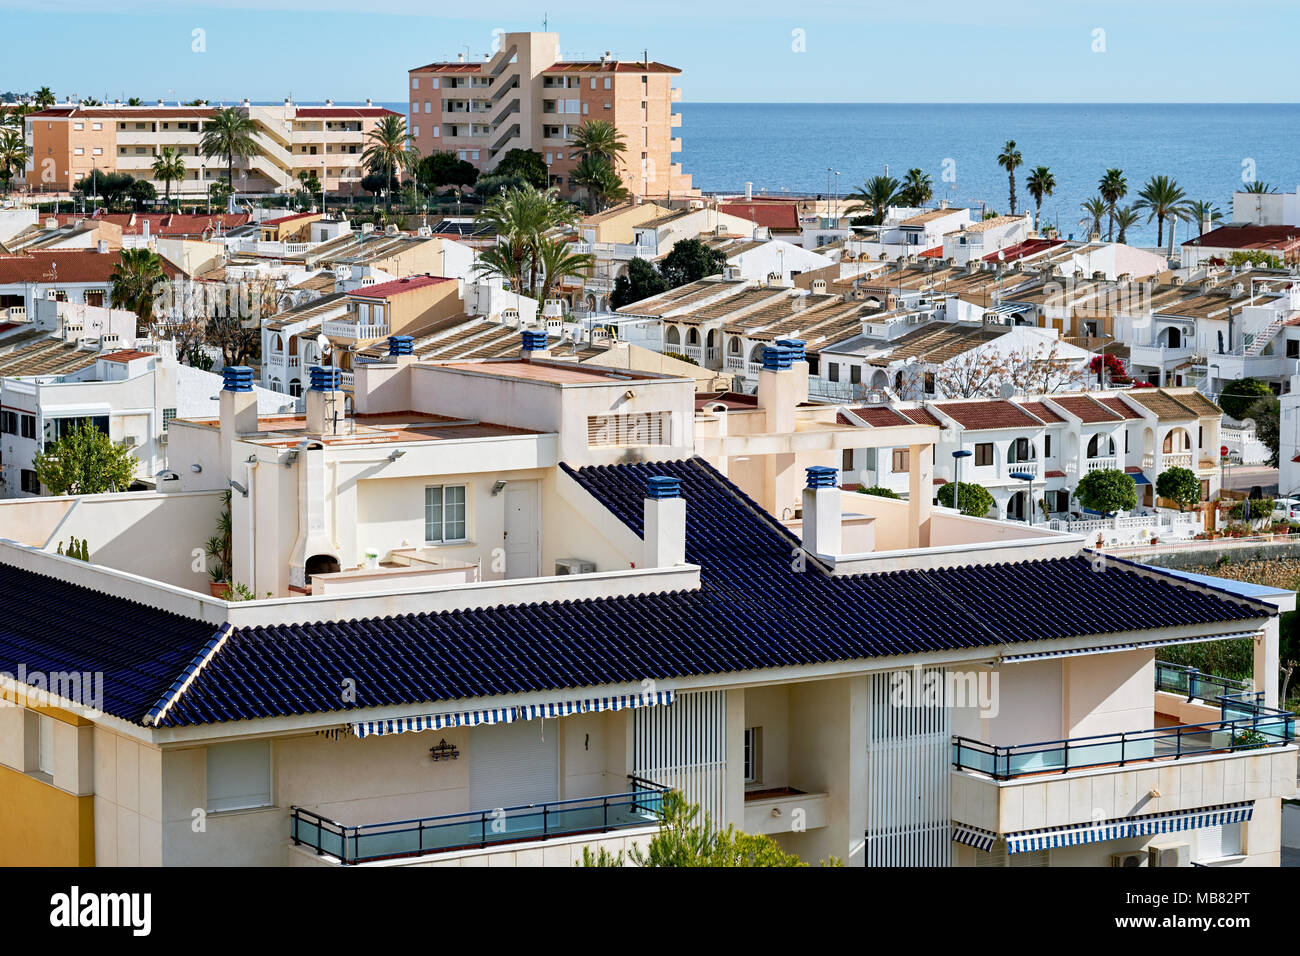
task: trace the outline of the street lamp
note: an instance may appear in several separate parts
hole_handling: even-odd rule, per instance
[[[961,460],[971,456],[972,452],[966,449],[960,449],[951,453],[954,460],[954,483],[953,508],[960,512],[959,498],[960,490],[960,466]]]
[[[1031,528],[1033,524],[1034,504],[1032,493],[1035,476],[1030,473],[1021,471],[1009,473],[1008,477],[1017,480],[1027,481],[1028,485],[1028,515],[1026,519]]]

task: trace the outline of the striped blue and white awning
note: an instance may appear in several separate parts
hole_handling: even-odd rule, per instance
[[[1188,830],[1247,821],[1251,819],[1254,800],[1237,803],[1108,820],[1096,823],[1008,833],[1005,837],[1009,853],[1017,853]]]
[[[571,699],[529,705],[453,712],[402,718],[354,722],[350,726],[352,733],[359,738],[419,731],[502,723],[543,718],[554,718],[579,714],[621,710],[638,707],[673,704],[675,691],[662,691],[584,699]]]
[[[952,829],[952,840],[956,842],[971,846],[982,851],[989,852],[997,839],[997,834],[980,828],[964,824],[954,823]]]

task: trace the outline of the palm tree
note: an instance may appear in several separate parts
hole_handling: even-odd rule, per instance
[[[907,173],[903,181],[899,200],[905,205],[915,207],[921,207],[933,197],[933,184],[932,177],[919,168],[912,168]]]
[[[54,104],[56,100],[52,90],[47,86],[43,86],[38,89],[34,95],[34,100],[39,109],[43,109]]]
[[[1023,160],[1014,140],[1008,140],[1005,144],[1002,151],[997,160],[998,165],[1007,171],[1009,179],[1009,192],[1010,214],[1015,217],[1016,211],[1016,193],[1015,170],[1023,164]]]
[[[142,106],[143,104],[142,100],[138,97],[130,97],[127,101],[126,105],[134,107]]]
[[[5,127],[0,133],[0,176],[5,182],[5,196],[8,197],[11,183],[16,171],[24,169],[33,152],[26,144],[23,135],[17,130]]]
[[[1099,193],[1108,206],[1109,221],[1107,240],[1111,241],[1114,234],[1116,205],[1127,193],[1127,182],[1122,170],[1115,168],[1107,170],[1099,183]]]
[[[133,311],[137,316],[137,335],[146,335],[151,322],[154,303],[162,291],[161,286],[168,280],[162,268],[162,259],[158,254],[146,248],[122,249],[120,260],[109,277],[112,285],[111,307]]]
[[[12,125],[21,131],[24,127],[25,117],[37,111],[37,107],[29,103],[20,103],[6,109],[0,116],[0,125],[7,123]]]
[[[88,97],[80,100],[80,105],[85,106],[99,106],[103,105],[101,101],[93,97]]]
[[[1108,214],[1109,206],[1101,196],[1088,199],[1081,204],[1081,208],[1088,218],[1082,222],[1087,223],[1090,218],[1092,227],[1089,231],[1090,235],[1101,233],[1101,221]]]
[[[200,148],[205,156],[224,158],[227,165],[229,190],[233,195],[233,168],[236,157],[253,157],[261,154],[261,149],[253,137],[257,126],[251,118],[241,113],[236,107],[219,110],[204,123],[200,144]]]
[[[551,229],[575,222],[579,215],[576,207],[560,200],[555,189],[540,190],[528,184],[521,187],[506,190],[490,198],[476,218],[477,222],[488,227],[496,234],[499,243],[479,253],[479,272],[498,276],[510,284],[511,291],[530,295],[535,288],[539,264],[539,251],[545,235]]]
[[[901,202],[900,184],[895,178],[881,175],[873,177],[865,182],[857,191],[849,195],[847,199],[854,204],[846,208],[846,215],[852,216],[856,214],[870,213],[871,225],[881,225],[884,221],[890,205]]]
[[[152,167],[155,179],[164,182],[166,206],[170,206],[170,186],[173,181],[182,181],[186,173],[186,167],[183,158],[171,147],[163,147],[160,154],[155,160]]]
[[[571,141],[580,157],[586,158],[590,156],[606,160],[616,166],[621,159],[620,154],[626,150],[626,144],[622,135],[611,122],[603,120],[592,120],[582,123],[574,133]]]
[[[537,251],[538,262],[542,278],[542,284],[537,298],[543,305],[564,276],[578,274],[582,274],[594,264],[595,256],[589,253],[571,253],[569,247],[569,243],[563,239],[544,238],[539,245]]]
[[[1263,181],[1251,181],[1242,192],[1246,193],[1263,194],[1273,194],[1278,192],[1277,188]]]
[[[1206,222],[1212,224],[1222,220],[1223,215],[1219,208],[1211,201],[1192,201],[1187,205],[1188,221],[1196,224],[1198,229],[1198,236],[1203,235],[1203,227]]]
[[[1034,223],[1037,232],[1043,198],[1052,194],[1056,186],[1055,179],[1048,166],[1040,165],[1030,172],[1026,180],[1026,187],[1031,196],[1036,200]]]
[[[390,213],[395,170],[409,171],[419,159],[413,147],[413,141],[408,132],[405,119],[400,116],[390,115],[384,117],[368,135],[369,143],[361,157],[374,171],[386,171],[388,187],[385,198],[385,211]]]
[[[570,179],[573,184],[586,190],[590,201],[590,212],[596,212],[613,204],[624,201],[628,198],[629,192],[622,180],[608,159],[591,154],[583,156],[570,175]]]
[[[1114,217],[1115,222],[1119,227],[1117,241],[1122,244],[1126,242],[1126,235],[1127,229],[1137,224],[1140,218],[1139,212],[1133,206],[1125,206],[1115,210]]]
[[[1146,211],[1148,223],[1154,218],[1158,223],[1157,247],[1164,245],[1164,224],[1167,219],[1171,220],[1169,255],[1172,254],[1173,230],[1171,223],[1186,219],[1188,212],[1187,201],[1184,192],[1170,176],[1157,175],[1148,180],[1138,195],[1138,201],[1134,204],[1134,208]]]

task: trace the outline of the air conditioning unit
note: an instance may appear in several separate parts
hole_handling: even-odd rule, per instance
[[[1190,867],[1190,843],[1174,843],[1172,844],[1153,844],[1147,847],[1149,867]]]
[[[574,558],[563,558],[555,560],[555,576],[595,573],[596,569],[595,562]]]
[[[1135,851],[1133,852],[1112,854],[1110,858],[1112,867],[1144,867],[1148,865],[1148,854],[1144,851]]]
[[[137,436],[124,436],[122,444],[127,448],[134,448],[137,444]]]

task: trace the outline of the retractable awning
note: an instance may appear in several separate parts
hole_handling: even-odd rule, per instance
[[[675,701],[675,691],[668,691],[580,699],[570,698],[537,704],[488,709],[466,710],[401,718],[353,722],[349,725],[352,733],[359,738],[455,727],[503,723],[525,720],[560,717],[578,714],[611,711],[647,706],[670,705]]]
[[[1236,803],[1107,820],[1093,823],[1015,832],[1004,834],[1008,853],[1018,853],[1189,830],[1251,820],[1254,800]],[[990,831],[964,824],[954,824],[952,840],[986,851],[990,850],[999,837]]]
[[[1188,638],[1175,638],[1150,641],[1135,641],[1097,647],[1084,647],[1061,650],[1007,655],[1001,658],[1001,663],[1015,663],[1056,659],[1074,656],[1111,653],[1182,644],[1187,644],[1244,638],[1257,638],[1261,632],[1257,631],[1247,631]]]

